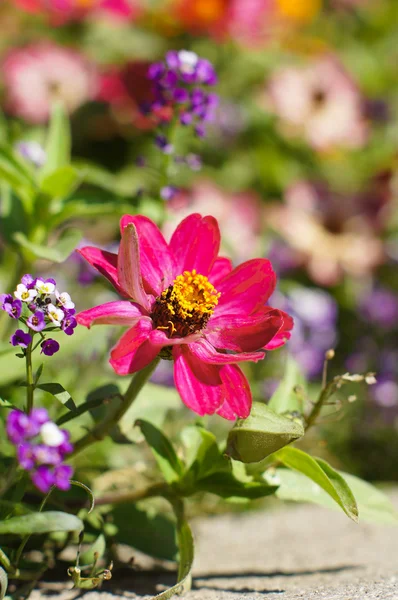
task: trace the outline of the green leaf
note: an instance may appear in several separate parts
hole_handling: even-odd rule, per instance
[[[11,149],[2,145],[0,148],[0,180],[8,183],[15,190],[29,205],[33,197],[37,186],[32,173],[28,169],[25,162]]]
[[[61,384],[57,383],[43,383],[36,386],[37,388],[49,393],[65,406],[71,411],[76,412],[77,408],[70,394],[64,388]]]
[[[270,485],[266,483],[255,481],[244,482],[237,479],[232,472],[217,472],[197,481],[195,485],[195,491],[204,491],[215,494],[226,499],[237,498],[256,499],[270,495],[275,493],[279,486]]]
[[[339,472],[341,476],[345,479],[354,495],[357,503],[359,516],[360,521],[383,524],[398,525],[398,514],[388,497],[378,489],[372,485],[352,475],[343,472]],[[276,495],[283,500],[301,502],[310,502],[336,510],[341,509],[328,494],[317,484],[310,480],[301,473],[282,468],[278,468],[273,479],[279,486]]]
[[[358,507],[354,496],[349,486],[343,477],[324,460],[312,457],[306,453],[296,448],[289,447],[282,449],[275,453],[275,459],[278,460],[288,467],[304,474],[322,488],[343,510],[350,518],[356,522],[358,521]]]
[[[71,152],[71,136],[69,120],[61,102],[57,102],[53,107],[45,149],[47,157],[46,162],[41,170],[40,175],[42,181],[50,174],[62,167],[69,165]]]
[[[229,433],[226,454],[236,460],[247,463],[258,462],[283,447],[298,439],[304,435],[303,425],[300,421],[291,419],[277,414],[266,405],[258,402],[254,402],[250,416],[244,420],[240,418]]]
[[[152,424],[147,421],[140,419],[136,421],[136,425],[141,429],[146,441],[150,447],[167,484],[180,479],[184,472],[184,466],[182,462],[178,457],[169,439],[157,428]]]
[[[56,241],[52,247],[40,245],[29,241],[25,235],[21,232],[18,232],[13,235],[13,239],[25,248],[31,252],[38,258],[42,258],[52,262],[59,263],[64,262],[76,248],[83,236],[83,233],[79,230],[70,228],[63,231],[61,235]]]
[[[138,428],[134,426],[135,421],[139,418],[149,422],[161,429],[169,412],[181,407],[181,400],[176,389],[150,383],[147,383],[135,401],[125,414],[119,423],[121,432],[130,440],[137,443],[144,439],[142,434]]]
[[[186,477],[194,480],[203,478],[216,472],[227,471],[231,471],[230,461],[221,453],[214,435],[210,432],[199,426],[192,425],[185,428],[182,433],[183,440],[189,451],[188,460],[189,469],[186,473]]]
[[[21,232],[26,233],[28,220],[21,198],[11,192],[11,188],[7,185],[3,183],[0,189],[1,194],[0,213],[0,234],[2,238],[7,244],[14,245],[13,235],[17,232]]]
[[[194,542],[192,533],[189,525],[185,518],[179,518],[177,521],[177,540],[179,551],[179,567],[177,579],[177,584],[165,591],[155,596],[153,600],[168,600],[174,596],[182,594],[190,589],[191,585],[191,574],[194,557]]]
[[[69,165],[68,166],[64,166],[57,169],[42,179],[41,186],[41,191],[55,198],[63,198],[72,193],[79,183],[81,177],[79,172],[74,168]]]
[[[77,531],[78,532],[82,530],[84,526],[82,521],[77,517],[67,513],[56,511],[49,511],[45,512],[40,512],[11,518],[0,522],[0,534],[28,535],[33,534],[37,534],[66,531],[67,532]]]
[[[8,585],[8,579],[6,571],[1,567],[0,568],[0,600],[4,600],[3,599],[6,593]]]
[[[95,541],[85,552],[81,553],[80,558],[80,563],[83,565],[89,565],[93,563],[95,559],[95,554],[98,554],[98,559],[100,559],[104,554],[106,550],[106,541],[104,535],[100,534]]]
[[[297,362],[289,355],[288,355],[286,367],[284,376],[281,382],[269,401],[268,406],[277,413],[282,414],[286,412],[304,412],[299,397],[295,391],[296,386],[301,386],[304,390],[306,387],[306,381]]]
[[[118,529],[114,537],[118,543],[125,544],[156,558],[168,560],[175,560],[177,553],[177,547],[175,539],[175,526],[171,519],[162,514],[160,514],[151,507],[139,508],[135,505],[131,504],[120,504],[112,509],[112,522]]]

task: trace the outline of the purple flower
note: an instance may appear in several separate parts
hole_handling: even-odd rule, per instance
[[[160,194],[161,198],[166,201],[170,200],[177,194],[178,190],[176,187],[172,186],[166,186],[162,188],[161,187]]]
[[[61,324],[61,327],[65,334],[69,335],[69,336],[73,334],[74,330],[77,325],[77,320],[71,315],[66,315],[64,319]]]
[[[360,308],[366,320],[387,329],[398,325],[398,296],[388,289],[382,288],[371,291],[360,303]]]
[[[30,343],[32,342],[32,338],[29,333],[25,333],[23,330],[19,329],[11,336],[10,341],[10,343],[14,346],[19,346],[23,348],[27,348]]]
[[[41,331],[45,328],[45,324],[44,313],[39,310],[37,310],[28,318],[27,323],[28,327],[33,330],[37,332]]]
[[[59,465],[62,461],[63,457],[58,448],[48,446],[44,444],[36,444],[32,451],[32,455],[34,459],[34,464],[39,465],[45,464],[50,465]],[[29,471],[32,467],[27,468]]]
[[[60,347],[58,342],[55,340],[50,338],[46,340],[44,340],[41,344],[41,349],[42,347],[41,353],[43,353],[48,356],[51,356],[57,352],[58,352]]]
[[[190,168],[191,170],[196,171],[200,171],[202,167],[202,162],[200,156],[196,154],[191,153],[187,155],[186,159],[186,163]]]
[[[22,311],[22,302],[18,299],[14,299],[12,295],[8,294],[2,294],[0,297],[0,307],[9,314],[9,316],[15,319],[19,319]]]
[[[17,451],[17,458],[20,466],[25,470],[30,470],[34,468],[35,464],[34,448],[32,444],[25,442],[18,445]]]
[[[36,283],[36,278],[33,278],[31,274],[26,274],[22,277],[21,282],[26,288],[30,289],[34,288],[34,287]]]
[[[49,467],[44,465],[40,465],[36,470],[31,473],[31,479],[37,489],[46,494],[54,484],[55,486],[55,478],[53,470]]]
[[[54,484],[61,490],[66,491],[70,489],[71,485],[70,480],[73,474],[73,469],[70,465],[62,464],[54,469]]]
[[[8,415],[6,427],[7,435],[10,441],[14,444],[18,444],[39,434],[41,426],[50,420],[46,409],[42,408],[33,408],[29,415],[19,410],[12,410]]]

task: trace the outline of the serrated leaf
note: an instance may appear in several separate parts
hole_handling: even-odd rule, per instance
[[[283,447],[298,439],[304,435],[304,429],[301,422],[283,416],[276,413],[266,405],[258,402],[254,402],[250,416],[246,419],[239,419],[230,432],[228,438],[226,454],[236,460],[247,463],[258,462]]]
[[[146,441],[150,447],[160,469],[167,483],[170,483],[179,480],[182,476],[184,472],[184,466],[182,462],[178,457],[169,439],[157,428],[152,424],[139,418],[136,422],[136,424],[140,429],[144,436]]]
[[[76,412],[77,408],[71,395],[65,389],[61,384],[57,383],[43,383],[36,386],[36,388],[44,391],[49,393],[65,406],[71,411]]]
[[[339,471],[339,474],[345,479],[354,495],[357,503],[359,516],[360,521],[365,521],[371,523],[398,525],[398,514],[388,497],[382,492],[374,486],[352,475]],[[283,468],[277,468],[273,478],[279,485],[276,495],[282,500],[301,502],[311,502],[335,510],[340,510],[340,508],[332,498],[317,484],[301,473]]]
[[[66,531],[67,532],[77,531],[78,532],[82,530],[84,526],[82,521],[74,515],[58,511],[46,511],[48,512],[33,513],[26,515],[11,518],[5,521],[0,521],[0,534],[28,535],[33,534],[37,534]]]
[[[68,165],[70,163],[71,145],[71,136],[69,120],[61,102],[58,102],[53,105],[45,149],[47,158],[46,162],[40,172],[40,176],[41,180],[61,167]]]
[[[302,408],[299,397],[294,390],[298,385],[306,389],[306,381],[302,372],[297,362],[289,355],[288,356],[284,376],[281,382],[269,401],[268,406],[277,413],[282,414],[288,412],[302,412]]]
[[[72,193],[79,183],[80,179],[80,174],[76,169],[69,165],[67,165],[57,169],[42,179],[41,186],[41,191],[50,196],[56,198],[63,198]]]
[[[13,239],[25,248],[31,252],[38,258],[42,258],[52,262],[59,263],[64,262],[76,248],[83,236],[83,233],[79,230],[70,228],[72,229],[66,229],[57,240],[52,247],[36,244],[28,240],[26,236],[22,232],[18,232],[13,235]]]
[[[358,521],[358,507],[354,496],[348,484],[342,476],[325,461],[321,459],[312,457],[306,453],[296,448],[289,447],[282,449],[275,453],[275,459],[281,462],[288,467],[304,474],[322,488],[343,510],[350,518],[356,522]]]

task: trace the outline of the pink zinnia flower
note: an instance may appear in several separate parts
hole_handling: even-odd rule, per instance
[[[9,113],[21,117],[31,123],[44,123],[49,117],[52,103],[58,99],[62,101],[67,111],[71,113],[84,103],[94,98],[97,86],[96,68],[73,50],[49,43],[40,43],[12,50],[4,60],[2,66],[3,79],[6,92],[6,108]]]
[[[218,256],[220,237],[217,221],[212,217],[193,214],[182,221],[174,232],[168,245],[155,223],[143,216],[124,216],[121,220],[121,241],[118,256],[89,246],[79,251],[86,260],[106,277],[126,300],[110,302],[82,312],[76,317],[79,323],[88,327],[94,324],[113,324],[130,326],[111,352],[110,364],[118,374],[125,375],[141,370],[159,355],[164,359],[174,360],[174,378],[176,386],[185,404],[192,410],[200,415],[217,413],[225,418],[248,417],[251,406],[251,393],[247,380],[237,364],[243,361],[257,361],[265,357],[264,350],[279,347],[289,338],[294,321],[285,313],[265,305],[275,288],[276,276],[269,261],[262,258],[250,260],[233,269],[229,259]]]

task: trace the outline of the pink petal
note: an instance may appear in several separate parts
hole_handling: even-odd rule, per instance
[[[265,357],[265,352],[241,352],[234,354],[217,352],[217,350],[207,340],[203,339],[190,345],[191,352],[201,361],[211,364],[223,365],[246,361],[252,361],[257,362]]]
[[[192,354],[187,346],[175,346],[173,349],[174,365],[174,378],[176,387],[182,399],[186,406],[196,413],[202,416],[206,414],[214,414],[221,404],[223,397],[223,388],[219,373],[219,367],[203,363]]]
[[[293,329],[294,323],[293,319],[288,314],[283,311],[279,311],[283,319],[283,322],[278,332],[272,340],[263,347],[269,350],[273,350],[278,348],[284,345],[286,341],[290,339],[291,335],[290,331]]]
[[[142,317],[144,313],[139,305],[126,301],[112,301],[81,312],[76,317],[78,323],[89,328],[95,324],[131,325],[133,325],[136,321]]]
[[[218,283],[217,290],[222,293],[218,304],[215,309],[215,315],[226,314],[247,315],[257,311],[264,305],[275,288],[276,282],[276,276],[272,268],[270,261],[266,259],[253,259],[243,263],[235,269]]]
[[[110,363],[117,374],[121,375],[125,375],[137,372],[147,366],[159,353],[159,347],[153,346],[149,340],[146,340],[134,351],[120,358],[116,359],[111,358]]]
[[[99,248],[87,246],[81,249],[75,250],[80,254],[98,271],[107,278],[121,295],[126,296],[126,294],[122,289],[119,283],[117,268],[117,262],[118,258],[117,255],[100,249]]]
[[[141,317],[141,319],[132,327],[125,332],[111,351],[111,358],[116,360],[122,357],[135,352],[142,343],[149,338],[149,335],[152,330],[152,320],[148,317]]]
[[[149,218],[142,216],[124,215],[121,220],[120,225],[122,234],[125,227],[132,222],[135,225],[138,237],[141,266],[141,270],[144,286],[147,291],[157,296],[172,283],[175,277],[173,261],[168,245],[159,229]]]
[[[224,401],[220,408],[217,410],[217,414],[225,419],[233,421],[236,420],[236,416],[232,409],[230,407],[227,401]]]
[[[123,228],[118,257],[118,274],[119,282],[126,295],[140,304],[149,312],[152,304],[153,298],[145,293],[142,280],[140,268],[140,256],[138,238],[137,232],[135,227],[132,223]]]
[[[215,218],[210,216],[203,217],[196,213],[188,216],[181,222],[173,234],[169,244],[170,250],[175,259],[176,274],[182,273],[186,270],[190,271],[194,269],[201,274],[207,276],[211,270],[218,254],[220,243],[220,234],[218,224]]]
[[[280,310],[271,310],[264,314],[262,311],[248,316],[221,314],[210,319],[205,332],[206,339],[217,349],[223,349],[238,352],[250,352],[261,349],[269,343],[278,333],[283,325],[283,317]]]
[[[162,331],[154,328],[150,335],[150,339],[153,344],[162,347],[166,346],[170,346],[182,344],[190,344],[199,339],[204,335],[201,333],[195,333],[184,337],[180,337],[170,338]]]
[[[225,399],[218,413],[225,418],[230,419],[231,412],[239,418],[246,418],[249,416],[252,404],[252,397],[250,387],[245,376],[239,367],[235,365],[226,365],[221,369],[220,373],[224,386]]]
[[[233,268],[231,260],[228,258],[222,257],[218,257],[215,261],[211,270],[208,277],[211,282],[216,288],[219,281],[232,271]]]

